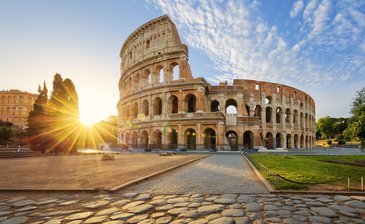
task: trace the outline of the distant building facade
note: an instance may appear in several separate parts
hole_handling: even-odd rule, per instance
[[[36,94],[25,92],[19,90],[13,89],[8,90],[0,90],[0,120],[13,123],[16,127],[20,128],[24,128],[27,126],[27,122],[29,114],[33,109],[33,105],[38,95]]]
[[[172,149],[176,148],[226,150],[238,150],[244,148],[288,149],[297,148],[312,148],[315,144],[315,102],[310,95],[298,89],[282,84],[253,80],[235,79],[232,84],[224,82],[214,86],[201,77],[193,78],[188,61],[188,47],[182,43],[175,25],[168,16],[162,16],[146,23],[133,32],[125,41],[120,53],[121,61],[121,76],[119,81],[120,99],[117,106],[119,115],[118,124],[118,144],[134,148],[161,148]]]

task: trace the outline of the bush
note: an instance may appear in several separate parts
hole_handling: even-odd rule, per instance
[[[338,142],[339,145],[345,145],[346,143],[347,142],[343,139],[339,139]]]
[[[332,143],[331,139],[330,141],[329,139],[327,142],[328,145],[331,145]]]

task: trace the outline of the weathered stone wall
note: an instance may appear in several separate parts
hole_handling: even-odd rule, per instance
[[[193,78],[188,61],[188,49],[181,41],[175,26],[167,16],[162,16],[144,24],[129,36],[123,45],[120,56],[122,61],[121,66],[121,76],[119,84],[120,100],[117,106],[119,114],[119,128],[118,139],[120,144],[126,147],[151,148],[174,148],[203,149],[212,148],[220,150],[235,150],[243,148],[312,148],[315,140],[315,104],[312,98],[304,92],[289,86],[276,83],[264,82],[252,80],[234,80],[232,86],[222,82],[217,86],[213,86],[201,78]],[[235,107],[237,112],[230,115],[229,106]]]

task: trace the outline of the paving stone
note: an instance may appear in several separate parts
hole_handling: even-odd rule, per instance
[[[151,217],[154,218],[159,218],[164,216],[166,214],[162,212],[159,212],[151,214]]]
[[[188,210],[190,211],[186,211],[182,213],[179,215],[177,216],[180,218],[195,218],[199,216],[199,214],[197,210]]]
[[[340,195],[336,195],[334,198],[334,200],[341,203],[342,202],[348,201],[351,200],[351,197],[347,196]]]
[[[186,202],[190,202],[190,199],[186,197],[179,197],[181,198],[177,198],[169,199],[168,198],[167,203],[172,204],[182,203]]]
[[[250,219],[247,217],[240,217],[238,218],[234,218],[235,224],[249,224],[250,223]]]
[[[141,194],[134,198],[134,200],[147,200],[151,198],[151,194],[145,193],[143,194]]]
[[[254,202],[252,202],[245,205],[245,207],[246,211],[249,212],[256,212],[260,210],[261,210],[262,206],[261,204]]]
[[[138,214],[141,213],[151,210],[153,207],[152,205],[146,204],[141,204],[143,205],[138,205],[134,207],[129,208],[128,210],[129,212]]]
[[[67,221],[71,221],[80,219],[84,219],[89,217],[93,215],[95,213],[93,212],[82,212],[74,214],[68,216],[64,218]]]
[[[351,200],[353,201],[348,201],[344,203],[345,205],[355,208],[360,208],[365,209],[365,202],[359,201],[355,200],[357,201]]]
[[[280,218],[274,217],[270,217],[272,218],[268,218],[264,219],[264,223],[266,224],[267,223],[280,223],[281,222]]]
[[[143,215],[138,215],[134,216],[127,220],[127,223],[138,223],[146,219],[147,219],[148,215],[149,214],[141,214]]]
[[[23,201],[18,201],[13,203],[12,206],[15,207],[21,207],[35,204],[36,202],[33,200],[21,200]]]
[[[188,224],[207,224],[208,222],[208,220],[206,219],[200,219],[193,221]]]
[[[122,195],[124,198],[128,198],[128,199],[136,197],[138,194],[136,193],[126,193]]]
[[[113,207],[99,211],[96,215],[96,216],[109,215],[119,211],[119,209],[115,207]]]
[[[187,211],[187,208],[174,208],[167,211],[167,213],[170,213],[168,214],[176,216]]]
[[[209,224],[234,224],[235,222],[233,218],[226,217],[223,217],[219,218],[209,222]]]
[[[29,218],[24,216],[20,216],[18,217],[14,217],[6,220],[0,223],[3,224],[21,224],[26,223],[29,219]]]
[[[221,211],[226,207],[223,205],[208,205],[206,206],[202,206],[198,208],[198,211],[200,215],[205,215],[213,213],[220,211]]]
[[[172,221],[172,217],[168,216],[164,216],[166,217],[162,217],[158,219],[157,219],[155,223],[158,224],[167,224],[171,222]]]
[[[66,206],[75,204],[79,202],[79,200],[68,200],[70,201],[65,201],[58,204],[61,206]]]
[[[222,215],[228,217],[237,217],[244,216],[244,212],[243,209],[225,209],[227,210],[223,210]]]
[[[163,199],[156,199],[158,200],[154,200],[148,203],[152,204],[150,205],[159,206],[166,205],[167,203],[167,201]]]
[[[95,209],[100,208],[110,203],[110,201],[102,200],[100,201],[92,202],[84,204],[83,203],[83,207],[85,207],[91,209]]]
[[[328,208],[324,207],[314,207],[310,209],[315,212],[320,216],[331,217],[335,217],[337,216],[335,212],[332,210]]]
[[[236,199],[234,198],[219,198],[213,201],[216,203],[223,204],[231,204],[236,203]]]
[[[136,201],[132,202],[123,206],[123,207],[121,208],[126,210],[133,207],[140,205],[145,203],[145,201]]]
[[[164,211],[172,209],[174,206],[170,204],[167,204],[167,205],[156,207],[155,206],[155,210],[160,211]]]
[[[111,204],[114,206],[123,206],[131,202],[131,200],[127,199],[123,199],[116,201]]]
[[[91,224],[100,223],[106,220],[107,218],[108,220],[108,216],[95,216],[97,217],[93,217],[88,219],[83,223],[87,224]]]

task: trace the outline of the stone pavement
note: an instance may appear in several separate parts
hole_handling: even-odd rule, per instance
[[[228,193],[268,193],[262,182],[257,177],[245,159],[240,154],[231,154],[229,155],[213,155],[188,165],[138,184],[127,189],[127,191],[141,193],[164,194],[176,194],[199,193],[221,194]]]
[[[85,198],[77,194],[62,195],[38,199],[32,199],[22,196],[0,199],[0,224],[30,223],[49,224],[68,223],[72,224],[83,223],[89,224],[96,223],[116,224],[129,223],[145,224],[150,223],[196,223],[217,223],[221,224],[228,223],[236,224],[243,223],[337,223],[365,223],[365,197],[361,197],[314,195],[237,194],[194,194],[176,195],[172,194],[160,195],[129,193],[102,194],[95,193]]]

